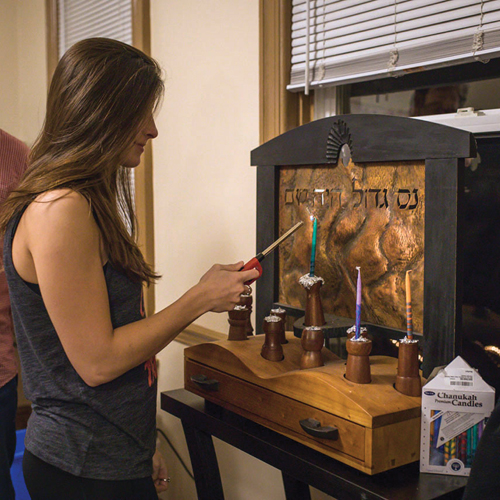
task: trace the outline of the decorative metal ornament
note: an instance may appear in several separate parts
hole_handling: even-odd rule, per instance
[[[339,154],[344,166],[347,166],[352,156],[352,144],[351,135],[346,123],[341,120],[334,123],[328,135],[327,141],[326,156],[328,163],[337,163],[339,156]]]

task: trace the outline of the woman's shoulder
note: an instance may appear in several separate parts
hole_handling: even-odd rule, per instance
[[[60,212],[65,213],[76,213],[80,212],[84,214],[90,214],[90,204],[88,199],[81,193],[68,188],[62,188],[43,192],[36,197],[29,207],[30,212],[42,213],[45,214],[50,213],[55,215]]]
[[[41,271],[51,269],[51,266],[64,262],[66,266],[76,265],[85,262],[89,255],[100,254],[100,232],[91,214],[90,205],[84,196],[72,190],[55,190],[42,193],[36,197],[23,214],[19,223],[13,243],[13,256],[18,273],[27,281],[37,283]]]
[[[84,203],[88,205],[88,201],[86,197],[79,192],[69,188],[62,188],[46,191],[38,195],[34,200],[35,203],[51,203],[62,202],[62,204],[78,205]]]
[[[81,224],[87,222],[94,227],[94,220],[92,215],[91,206],[88,199],[80,193],[71,189],[64,188],[44,192],[37,196],[27,209],[25,214],[26,222],[30,225],[34,225],[40,228],[45,227],[52,227],[69,226],[73,224]]]

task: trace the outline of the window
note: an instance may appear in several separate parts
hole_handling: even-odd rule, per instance
[[[459,0],[436,1],[432,0],[407,1],[409,0],[293,0],[292,23],[292,60],[290,90],[312,87],[323,85],[336,85],[371,80],[388,76],[401,76],[408,73],[470,62],[476,60],[486,61],[500,55],[500,3],[494,0],[478,0],[466,2]]]
[[[417,117],[459,128],[475,133],[500,133],[500,94],[497,90],[500,86],[500,59],[494,59],[486,65],[479,62],[459,66],[449,69],[419,74],[417,79],[407,76],[400,78],[392,78],[337,87],[320,88],[315,90],[315,110],[314,119],[339,114],[353,113],[358,114],[378,114]],[[484,66],[488,66],[488,72],[484,71]],[[335,99],[341,93],[343,98]]]
[[[50,80],[59,59],[66,49],[78,40],[95,36],[104,36],[120,40],[131,44],[147,53],[150,53],[150,0],[46,0],[47,30],[48,78]],[[134,170],[134,189],[136,210],[139,226],[138,242],[147,262],[154,264],[154,237],[152,169],[152,156],[151,145],[148,144],[140,166]],[[154,287],[145,290],[145,307],[148,314],[153,313],[155,308]]]
[[[500,99],[497,90],[500,79],[500,2],[493,0],[458,1],[358,0],[290,0],[292,5],[291,50],[291,74],[288,89],[292,91],[314,89],[314,119],[341,113],[369,113],[408,116],[433,116],[456,112],[461,108],[472,108],[457,116],[468,120],[446,119],[442,117],[434,120],[476,132],[500,131],[499,113],[483,111],[500,109]]]
[[[345,113],[373,113],[415,117],[470,131],[475,135],[479,156],[466,162],[460,224],[462,234],[464,275],[462,320],[463,340],[463,355],[492,386],[500,387],[500,345],[498,341],[500,318],[500,297],[496,290],[500,271],[497,264],[500,253],[500,241],[497,236],[500,210],[500,49],[500,3],[494,0],[446,1],[378,0],[291,0],[297,32],[291,34],[291,79],[287,89],[296,92],[312,90],[314,101],[314,119]]]
[[[58,34],[58,58],[62,56],[68,48],[78,41],[92,37],[105,37],[115,39],[132,45],[132,0],[57,0]]]

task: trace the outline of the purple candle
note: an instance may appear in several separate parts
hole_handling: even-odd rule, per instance
[[[355,267],[358,271],[357,283],[356,302],[356,309],[355,332],[355,339],[359,339],[360,334],[361,312],[361,303],[362,299],[361,290],[361,276],[360,267]]]

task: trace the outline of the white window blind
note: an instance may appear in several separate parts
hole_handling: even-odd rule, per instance
[[[57,0],[58,18],[58,58],[60,59],[67,49],[80,40],[96,37],[102,37],[114,39],[132,45],[132,0]],[[135,179],[134,172],[131,172],[131,187],[132,195],[135,199]],[[130,231],[130,221],[119,205],[122,216]]]
[[[115,39],[132,45],[132,0],[58,0],[58,54],[59,58],[75,43],[83,39],[95,37],[103,37]]]
[[[486,62],[492,58],[500,56],[500,0],[293,0],[292,21],[292,59],[291,80],[288,89],[296,91],[325,85],[330,86],[390,76],[399,76],[406,73],[479,60]],[[306,72],[306,60],[310,62]]]

